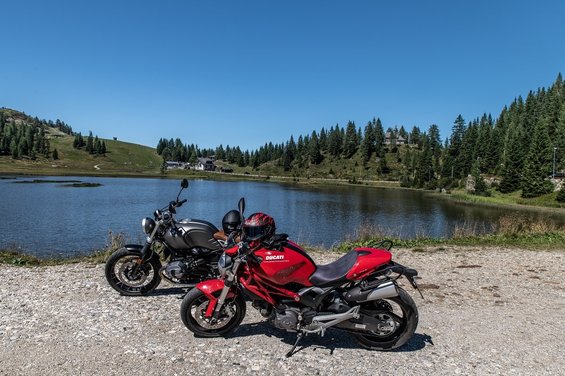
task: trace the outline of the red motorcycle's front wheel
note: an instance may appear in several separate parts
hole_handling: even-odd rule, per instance
[[[180,312],[182,320],[185,326],[197,336],[206,337],[216,337],[223,336],[234,330],[240,324],[244,317],[246,312],[246,304],[244,299],[239,295],[225,301],[223,306],[217,319],[209,318],[205,317],[206,310],[210,301],[200,290],[194,288],[185,296],[182,302]]]

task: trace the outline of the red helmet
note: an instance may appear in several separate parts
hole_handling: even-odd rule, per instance
[[[249,216],[245,221],[243,225],[243,231],[247,241],[259,241],[264,240],[274,235],[275,231],[275,223],[274,219],[270,216],[266,214],[262,213],[254,213]]]

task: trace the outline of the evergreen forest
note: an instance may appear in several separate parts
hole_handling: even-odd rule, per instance
[[[385,129],[379,118],[373,119],[362,128],[351,122],[342,127],[337,125],[294,138],[290,136],[288,141],[278,144],[268,143],[256,150],[242,150],[237,146],[219,146],[214,149],[199,149],[197,145],[186,145],[179,139],[160,139],[157,146],[157,153],[167,160],[195,163],[198,157],[214,156],[218,162],[241,168],[250,168],[255,171],[266,171],[299,177],[311,177],[347,178],[351,181],[365,180],[399,180],[402,186],[430,189],[449,189],[463,186],[469,176],[473,177],[475,194],[488,194],[488,187],[493,186],[501,192],[506,193],[521,191],[521,196],[527,198],[535,197],[551,192],[554,186],[548,179],[557,173],[560,177],[565,165],[565,89],[562,77],[560,73],[551,87],[529,92],[525,99],[521,95],[508,105],[495,117],[488,113],[467,121],[460,115],[454,119],[451,135],[442,140],[437,124],[433,124],[425,131],[416,126],[408,131],[402,126],[389,127]]]

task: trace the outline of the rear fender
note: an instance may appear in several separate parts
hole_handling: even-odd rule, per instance
[[[212,317],[214,311],[218,301],[218,298],[225,285],[223,280],[219,279],[212,279],[214,280],[209,280],[198,283],[195,288],[199,290],[208,298],[209,302],[206,312],[205,317]],[[234,298],[235,294],[231,289],[228,293],[227,298]]]
[[[392,254],[388,251],[383,249],[367,248],[356,248],[355,250],[358,254],[357,260],[353,267],[351,268],[346,276],[347,280],[355,281],[362,280],[371,274],[380,267],[389,263],[392,258]]]

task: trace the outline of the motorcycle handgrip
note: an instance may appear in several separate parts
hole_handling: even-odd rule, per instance
[[[176,206],[179,207],[186,202],[187,202],[187,199],[183,199],[185,200],[181,200],[179,203],[178,201]]]

